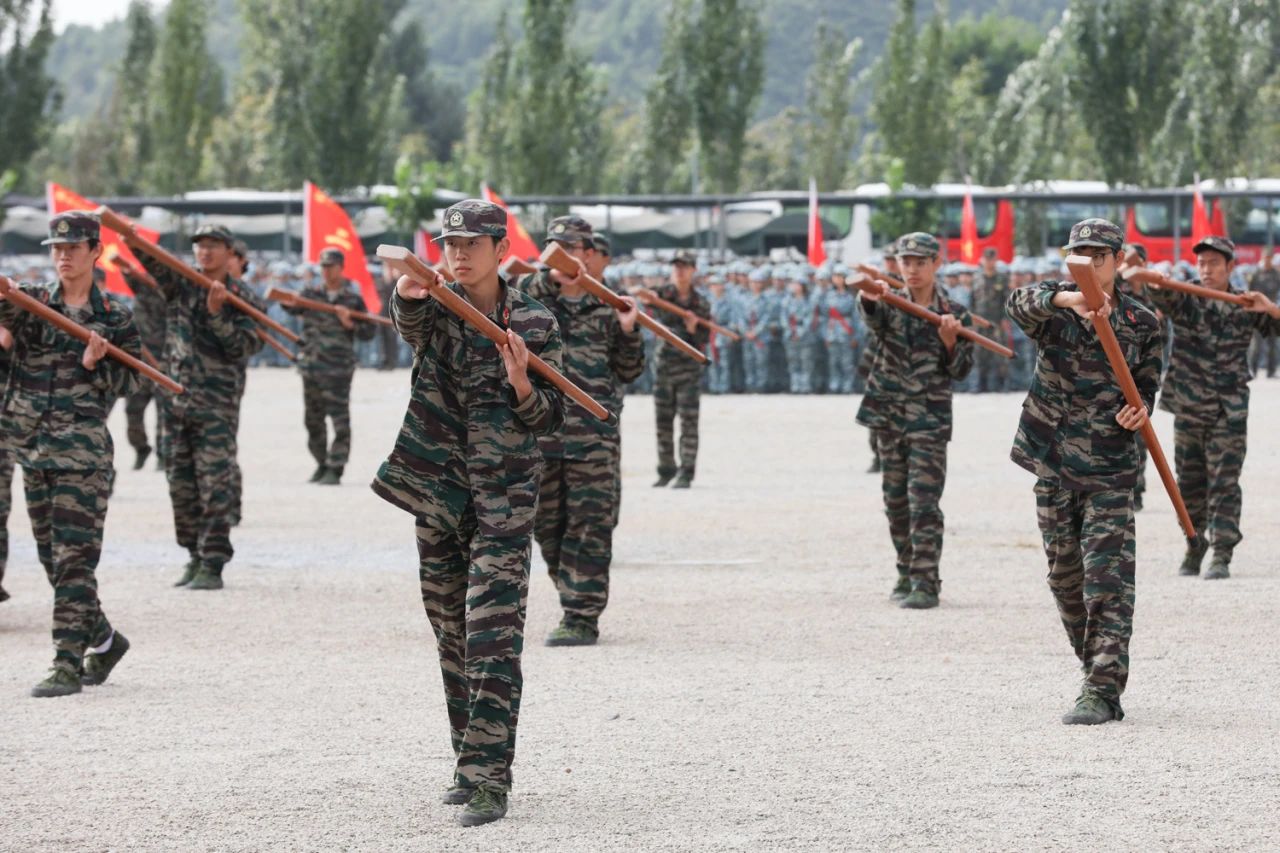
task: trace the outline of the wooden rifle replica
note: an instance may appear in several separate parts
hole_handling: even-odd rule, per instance
[[[1142,411],[1145,406],[1109,320],[1096,314],[1105,304],[1105,295],[1097,281],[1092,258],[1073,254],[1065,257],[1065,262],[1089,309],[1095,313],[1092,324],[1128,405]],[[1188,541],[1195,540],[1196,533],[1172,471],[1163,452],[1149,415],[1140,430],[1152,460],[1155,464]]]
[[[741,336],[735,332],[698,315],[690,309],[682,307],[675,303],[658,296],[652,291],[646,288],[635,291],[640,300],[651,306],[674,314],[687,321],[691,320],[697,324],[705,327],[717,334],[735,341],[741,340]]]
[[[396,271],[427,288],[430,296],[500,347],[508,344],[505,331],[462,297],[446,286],[444,277],[405,247],[383,244],[378,247],[376,255]],[[531,351],[528,355],[530,370],[552,384],[598,419],[604,421],[610,420],[612,414],[575,384]]]
[[[270,287],[263,296],[269,300],[276,301],[289,306],[336,315],[341,315],[339,306],[305,297],[291,291]],[[355,320],[389,326],[393,325],[390,318],[361,311],[349,310],[350,317]]]
[[[1130,267],[1121,270],[1120,275],[1126,282],[1136,282],[1150,286],[1179,292],[1208,299],[1223,301],[1246,307],[1253,304],[1244,294],[1218,290],[1170,278],[1153,269],[1142,267]]]
[[[0,276],[0,280],[7,291],[6,299],[15,306],[41,319],[87,345],[91,336],[91,331],[22,291],[8,277]],[[184,393],[183,386],[142,360],[131,355],[108,341],[106,355],[146,377],[175,395]]]
[[[904,289],[906,285],[904,281],[868,264],[857,264],[855,268],[864,275],[876,281],[882,282],[895,289]],[[994,328],[995,324],[991,321],[969,310],[970,317],[979,328]]]
[[[544,265],[565,275],[577,278],[585,290],[610,307],[622,311],[628,310],[625,302],[619,295],[584,271],[579,261],[571,255],[559,244],[550,241],[541,254],[540,260]],[[706,364],[708,359],[700,350],[687,342],[658,320],[642,312],[638,312],[638,324],[648,329],[683,354],[700,363]]]
[[[855,276],[850,278],[849,283],[864,292],[879,295],[881,302],[939,327],[942,323],[942,316],[923,306],[917,305],[914,301],[891,292],[881,293],[866,276]],[[1008,358],[1014,358],[1014,351],[969,328],[962,327],[957,330],[958,336],[1001,356]]]
[[[517,257],[512,257],[502,264],[500,271],[509,278],[515,276],[519,276],[533,274],[539,271],[537,267]]]
[[[213,289],[215,282],[167,251],[137,234],[132,224],[106,206],[101,206],[96,211],[103,225],[117,232],[129,247],[143,252],[178,275],[206,290]],[[227,301],[238,310],[295,344],[300,343],[301,338],[234,293],[228,292]]]

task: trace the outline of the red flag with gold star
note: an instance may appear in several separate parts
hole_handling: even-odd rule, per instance
[[[327,248],[338,248],[344,255],[344,276],[358,283],[367,309],[371,313],[380,313],[382,306],[369,271],[363,246],[351,220],[344,208],[310,181],[304,183],[304,262],[318,263],[321,251]]]
[[[141,266],[136,257],[120,237],[113,231],[103,228],[101,232],[100,240],[103,250],[97,265],[105,274],[104,286],[108,291],[131,297],[132,291],[111,258],[120,257],[137,269]],[[59,213],[72,210],[94,211],[99,205],[54,182],[46,182],[47,209],[50,217]],[[154,243],[159,241],[159,233],[140,226],[135,226],[140,236]]]
[[[507,206],[505,202],[492,191],[487,184],[482,184],[481,191],[482,198],[507,210],[508,220],[507,236],[510,242],[510,248],[508,256],[504,260],[515,257],[527,262],[531,262],[539,257],[540,251],[535,242]]]

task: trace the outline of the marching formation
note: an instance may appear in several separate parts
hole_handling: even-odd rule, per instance
[[[533,542],[546,561],[563,613],[546,646],[592,646],[600,639],[622,496],[620,415],[628,389],[652,382],[658,462],[656,487],[692,488],[697,468],[700,395],[732,390],[863,393],[856,415],[875,451],[896,567],[890,598],[907,611],[939,607],[945,526],[942,506],[955,391],[1028,389],[1010,457],[1030,474],[1053,598],[1083,679],[1063,723],[1092,725],[1122,719],[1135,602],[1135,512],[1141,509],[1148,457],[1175,504],[1188,544],[1179,573],[1213,579],[1227,579],[1240,528],[1249,380],[1263,361],[1272,374],[1280,316],[1269,259],[1247,291],[1235,284],[1235,246],[1222,236],[1196,243],[1196,284],[1166,276],[1108,220],[1088,218],[1073,227],[1056,277],[1022,265],[1003,271],[989,254],[977,270],[947,269],[933,234],[906,233],[883,253],[884,267],[782,268],[740,261],[700,277],[698,256],[680,251],[668,273],[612,264],[610,241],[579,216],[551,220],[538,266],[511,259],[506,210],[473,198],[443,212],[442,264],[434,269],[401,247],[381,247],[388,316],[369,313],[336,248],[324,249],[317,286],[264,294],[302,322],[300,336],[267,315],[267,303],[244,282],[246,250],[225,227],[205,224],[192,235],[193,265],[166,252],[108,209],[59,213],[48,223],[52,281],[17,284],[0,275],[0,585],[8,553],[7,519],[13,467],[20,467],[38,555],[54,592],[52,669],[31,695],[62,697],[105,682],[131,646],[105,615],[96,575],[113,475],[108,412],[123,397],[137,468],[155,451],[168,481],[176,541],[189,558],[175,585],[191,592],[222,589],[242,497],[236,438],[248,363],[264,346],[298,360],[313,484],[339,484],[351,447],[350,398],[358,344],[389,328],[413,351],[412,388],[400,432],[372,482],[373,493],[412,517],[422,603],[436,641],[455,765],[442,801],[461,806],[462,825],[486,824],[507,814],[523,681],[521,664]],[[118,232],[145,268],[122,267],[135,294],[132,304],[106,292],[94,280],[104,226]],[[1175,416],[1174,475],[1149,423],[1156,403]],[[141,417],[154,396],[160,412],[153,447]]]

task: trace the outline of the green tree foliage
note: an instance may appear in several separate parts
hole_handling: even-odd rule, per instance
[[[693,25],[691,0],[674,0],[667,17],[667,27],[663,37],[661,57],[657,70],[644,95],[644,120],[643,141],[639,150],[637,175],[644,191],[662,193],[688,189],[687,154],[692,136],[693,110],[684,51],[690,29]]]
[[[804,135],[807,171],[815,180],[820,191],[840,189],[849,167],[852,144],[858,130],[858,120],[853,111],[855,93],[855,70],[862,44],[861,40],[846,41],[841,31],[820,22],[815,35],[815,54],[805,86],[805,100],[807,124]]]
[[[14,181],[19,180],[29,160],[47,140],[52,129],[52,120],[60,107],[60,95],[55,82],[45,71],[45,60],[53,41],[51,18],[51,0],[0,0],[0,50],[6,51],[0,54],[0,175],[11,171]]]
[[[777,115],[754,124],[747,132],[742,172],[742,185],[750,189],[766,187],[788,190],[807,189],[810,173],[805,148],[795,143],[806,135],[810,124],[797,108],[788,108]]]
[[[155,191],[163,193],[180,192],[191,188],[198,180],[213,121],[223,108],[223,74],[207,49],[205,37],[207,6],[200,0],[173,0],[168,7],[151,74],[151,116],[153,156],[147,168],[148,183]]]
[[[464,137],[466,95],[460,86],[440,80],[429,61],[430,56],[422,26],[418,20],[412,18],[395,34],[388,52],[388,60],[394,70],[404,81],[404,117],[408,127],[426,139],[432,157],[439,162],[451,159],[455,145]]]

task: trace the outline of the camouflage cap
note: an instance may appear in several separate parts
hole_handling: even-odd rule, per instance
[[[933,235],[922,232],[913,232],[900,237],[895,243],[897,256],[935,257],[939,255],[940,247],[938,241]]]
[[[234,237],[231,231],[225,226],[218,224],[206,224],[199,227],[191,236],[191,241],[193,244],[204,238],[215,239],[222,242],[229,248],[233,247],[234,243]]]
[[[599,253],[607,256],[611,256],[612,252],[610,239],[606,236],[598,233],[594,233],[591,238],[593,248]]]
[[[891,241],[884,246],[881,252],[884,258],[888,259],[891,258],[896,258],[897,254],[896,247],[896,241]]]
[[[42,245],[69,244],[100,240],[100,221],[96,214],[86,211],[75,210],[58,213],[49,220],[48,239],[42,241]]]
[[[1069,251],[1081,247],[1105,248],[1117,252],[1122,248],[1124,237],[1123,230],[1113,222],[1100,218],[1090,218],[1077,223],[1071,228],[1068,244],[1062,248]]]
[[[324,249],[320,252],[318,261],[321,266],[332,265],[343,266],[345,262],[345,257],[342,251],[336,248],[330,247]]]
[[[247,243],[241,239],[235,239],[232,244],[232,253],[243,260],[247,261],[249,250]]]
[[[1127,253],[1132,253],[1138,256],[1144,263],[1148,261],[1149,257],[1146,247],[1140,243],[1130,243],[1124,247]]]
[[[1217,236],[1210,236],[1204,238],[1194,245],[1192,249],[1193,253],[1197,255],[1205,251],[1216,251],[1223,255],[1228,261],[1234,260],[1234,254],[1235,246],[1234,242],[1225,237]]]
[[[443,229],[436,241],[442,241],[448,237],[463,237],[490,236],[500,240],[507,235],[507,212],[503,207],[480,199],[466,199],[449,206],[442,216]]]
[[[570,215],[553,218],[548,225],[546,240],[577,246],[592,246],[593,231],[592,226],[584,219],[578,216]]]
[[[697,264],[697,260],[696,256],[692,251],[686,250],[677,251],[672,260],[672,264],[677,265],[688,265],[696,268]]]

